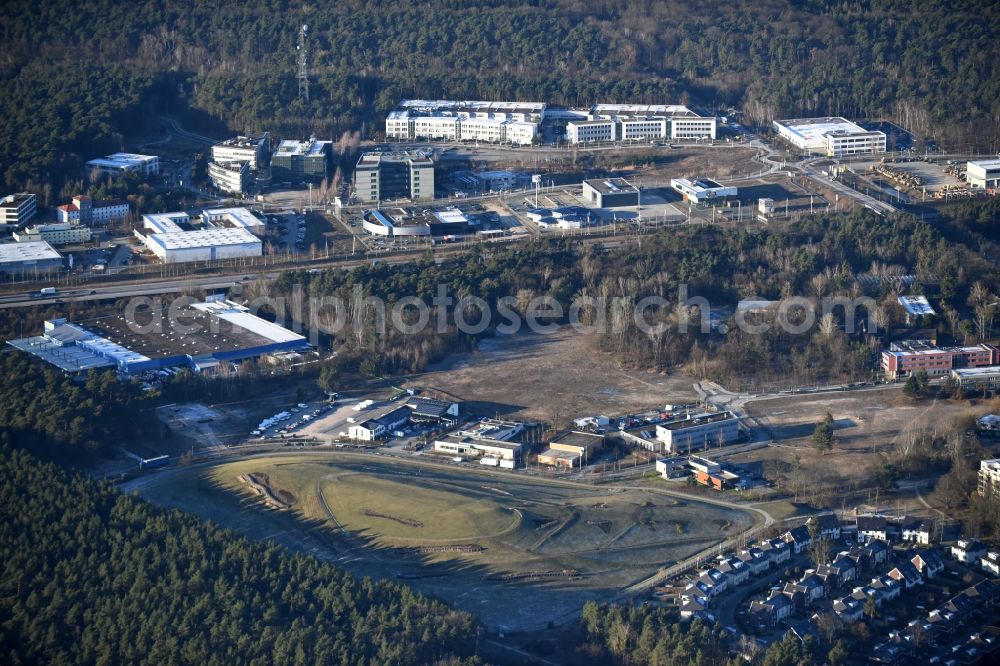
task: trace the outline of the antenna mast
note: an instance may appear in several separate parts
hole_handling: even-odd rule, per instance
[[[306,41],[308,33],[308,25],[303,24],[301,28],[299,38],[298,49],[298,70],[297,77],[298,81],[299,95],[305,102],[309,102],[309,85],[307,63],[307,45]]]

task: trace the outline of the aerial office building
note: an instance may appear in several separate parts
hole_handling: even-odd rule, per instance
[[[922,370],[931,378],[948,374],[954,369],[979,368],[1000,365],[1000,349],[984,343],[975,346],[957,347],[939,347],[925,340],[905,340],[891,343],[889,349],[881,351],[881,368],[886,378],[891,380],[902,379]]]
[[[362,203],[376,203],[380,201],[399,199],[422,200],[432,200],[434,196],[434,163],[430,158],[415,152],[397,152],[393,153],[365,153],[359,160],[354,174],[355,194]]]
[[[159,174],[159,156],[154,156],[126,153],[116,153],[106,157],[93,159],[86,163],[88,170],[98,170],[101,175],[116,177],[129,173],[134,173],[145,177]]]
[[[536,140],[539,125],[544,119],[546,105],[541,103],[436,100],[403,100],[388,115],[386,121],[386,138],[404,140],[425,139],[462,141],[475,141],[529,145]]]
[[[250,165],[250,161],[211,161],[207,166],[207,173],[213,185],[219,190],[226,193],[237,195],[242,195],[249,192],[252,184]]]
[[[288,182],[293,184],[310,183],[319,183],[324,179],[329,177],[332,158],[332,142],[311,138],[307,141],[286,140],[281,142],[271,159],[272,180],[276,182]]]
[[[5,196],[0,201],[0,223],[11,226],[23,226],[32,220],[37,215],[37,206],[36,195],[29,193],[18,193]]]
[[[852,155],[884,153],[886,149],[886,134],[878,131],[869,131],[841,117],[824,117],[803,119],[777,120],[772,123],[779,136],[801,150],[830,157],[847,157]]]
[[[229,162],[248,162],[250,170],[257,170],[265,165],[270,154],[270,136],[268,132],[264,132],[261,136],[256,137],[238,136],[214,145],[212,149],[212,161],[220,163]]]
[[[704,178],[693,180],[681,178],[671,180],[671,187],[683,196],[686,201],[697,206],[718,204],[738,195],[738,188],[734,186],[724,186],[710,179]]]
[[[587,109],[566,111],[562,114],[568,118],[566,129],[566,140],[572,144],[596,141],[647,141],[670,140],[715,139],[717,134],[717,119],[713,116],[701,116],[684,105],[641,105],[597,104]]]

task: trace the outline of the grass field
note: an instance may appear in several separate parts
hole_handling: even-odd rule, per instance
[[[256,539],[272,539],[289,547],[340,564],[358,575],[398,579],[479,615],[487,625],[514,630],[543,627],[546,622],[574,615],[585,601],[614,599],[622,588],[752,525],[751,514],[668,495],[653,488],[598,487],[536,478],[520,473],[501,473],[365,455],[333,452],[264,456],[199,468],[179,468],[140,478],[124,487],[160,505],[191,511]],[[293,499],[287,509],[270,508],[240,477],[252,474],[266,481],[271,491]]]

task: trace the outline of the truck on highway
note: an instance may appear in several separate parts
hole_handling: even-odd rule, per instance
[[[32,292],[30,295],[31,298],[39,298],[45,296],[57,295],[58,291],[55,287],[43,287],[37,292]]]

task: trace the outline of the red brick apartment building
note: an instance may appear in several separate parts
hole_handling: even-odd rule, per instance
[[[1000,365],[1000,348],[986,344],[963,347],[938,347],[927,340],[907,340],[892,343],[889,349],[881,352],[881,368],[886,378],[892,380],[905,378],[920,370],[924,370],[929,377],[943,376],[954,369],[982,367]]]

